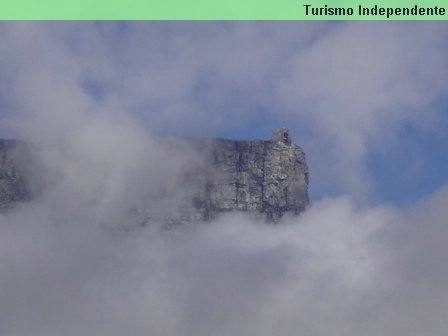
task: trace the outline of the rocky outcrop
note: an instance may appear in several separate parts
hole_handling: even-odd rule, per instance
[[[163,141],[163,151],[174,154],[189,151],[188,165],[182,165],[176,176],[166,175],[160,178],[157,188],[148,193],[142,203],[134,209],[139,215],[141,224],[153,221],[176,223],[208,221],[217,218],[220,214],[236,210],[247,212],[274,222],[287,213],[298,214],[303,211],[308,204],[308,171],[303,150],[298,146],[292,143],[288,129],[283,128],[273,133],[271,139],[267,140],[193,139],[178,139],[174,141]],[[22,151],[22,159],[18,160],[18,143],[10,140],[1,140],[0,145],[0,210],[6,209],[16,202],[28,199],[26,175],[22,168],[26,166]],[[173,162],[167,162],[167,167]]]
[[[275,132],[270,140],[265,141],[261,140],[243,141],[220,139],[214,139],[190,140],[195,148],[199,150],[210,164],[203,171],[197,172],[197,176],[190,184],[192,189],[196,189],[196,195],[193,195],[190,213],[190,220],[206,221],[217,217],[220,213],[237,210],[262,214],[269,220],[279,220],[285,213],[298,214],[303,211],[309,202],[307,189],[308,185],[308,171],[303,150],[298,146],[292,143],[288,129],[283,128]]]
[[[28,198],[27,184],[25,178],[24,165],[22,160],[24,151],[24,145],[18,141],[10,140],[4,140],[0,139],[0,212],[4,211],[12,206],[14,203],[27,200]]]

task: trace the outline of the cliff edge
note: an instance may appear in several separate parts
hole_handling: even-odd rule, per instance
[[[163,221],[169,223],[198,222],[213,220],[223,213],[237,210],[251,213],[265,218],[270,221],[276,221],[286,214],[300,214],[309,203],[308,192],[308,169],[303,150],[292,142],[288,129],[283,128],[276,131],[269,140],[190,139],[178,139],[163,147],[165,151],[176,153],[175,147],[189,148],[196,155],[190,160],[196,163],[182,170],[182,177],[164,178],[158,192],[153,192],[139,205],[135,209],[140,215],[142,224],[153,221]],[[36,176],[30,177],[26,172],[32,159],[27,160],[27,145],[13,140],[0,140],[0,211],[5,211],[16,203],[30,200],[28,186],[31,179],[36,179]]]
[[[191,184],[193,188],[199,188],[193,198],[193,207],[192,220],[209,220],[217,217],[220,213],[237,210],[264,214],[268,220],[279,220],[285,213],[298,214],[303,211],[309,202],[308,193],[308,168],[305,161],[305,154],[300,147],[292,143],[288,129],[283,128],[276,131],[269,140],[242,140],[214,139],[192,140],[194,146],[199,149],[210,164],[206,170],[200,173],[199,177]]]

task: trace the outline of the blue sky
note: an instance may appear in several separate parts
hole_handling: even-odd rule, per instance
[[[446,148],[448,125],[446,109],[448,81],[448,25],[443,22],[100,22],[43,23],[2,23],[0,27],[0,89],[2,123],[0,129],[2,137],[58,137],[71,132],[99,114],[120,113],[132,119],[153,135],[226,137],[239,139],[268,138],[277,127],[289,127],[295,142],[305,149],[311,170],[310,194],[314,201],[329,195],[351,194],[362,203],[386,203],[407,206],[447,183]]]
[[[400,139],[399,143],[386,151],[372,151],[367,158],[367,165],[372,176],[375,181],[377,195],[380,200],[401,205],[410,205],[418,199],[433,192],[448,182],[447,171],[448,173],[448,158],[447,153],[448,131],[446,123],[440,126],[437,131],[423,131],[411,126],[405,127],[397,132],[397,135]]]

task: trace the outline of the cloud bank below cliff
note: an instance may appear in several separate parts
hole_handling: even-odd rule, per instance
[[[112,224],[110,214],[94,211],[86,206],[69,211],[56,202],[24,205],[19,211],[0,216],[0,288],[0,330],[3,335],[43,335],[63,333],[67,335],[149,335],[292,335],[322,335],[337,332],[343,335],[407,335],[411,333],[440,336],[444,333],[448,274],[444,265],[447,250],[446,203],[448,192],[445,187],[407,212],[383,206],[373,208],[357,209],[349,197],[330,198],[315,204],[299,218],[286,218],[277,227],[255,222],[240,214],[229,215],[207,225],[185,226],[167,231],[155,226],[128,231],[104,224]]]

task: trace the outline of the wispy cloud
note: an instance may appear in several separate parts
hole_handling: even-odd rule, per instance
[[[293,136],[307,150],[313,173],[311,177],[317,194],[349,192],[360,198],[369,198],[373,188],[365,161],[372,149],[381,148],[383,143],[396,141],[395,133],[405,125],[435,128],[445,112],[437,104],[446,93],[446,24],[442,22],[432,23],[383,22],[309,23],[230,22],[224,23],[191,22],[103,23],[81,23],[6,23],[2,24],[1,63],[3,114],[10,112],[16,119],[25,116],[20,122],[2,123],[2,133],[12,134],[11,127],[47,135],[71,132],[97,113],[130,115],[146,128],[158,134],[195,135],[237,134],[250,129],[253,124],[262,125],[264,120],[274,127],[289,125]]]

